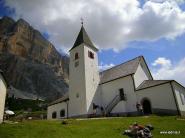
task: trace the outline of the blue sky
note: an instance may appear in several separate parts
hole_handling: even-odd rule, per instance
[[[23,18],[31,24],[35,28],[42,32],[44,36],[54,44],[57,49],[61,49],[65,52],[72,46],[80,29],[80,18],[83,17],[86,30],[94,43],[100,48],[99,57],[99,63],[101,68],[104,69],[114,66],[141,55],[144,56],[152,73],[156,79],[175,79],[185,85],[185,27],[185,2],[182,0],[132,0],[128,1],[120,0],[109,0],[105,2],[104,0],[99,1],[95,0],[92,2],[85,2],[81,0],[67,2],[54,0],[52,3],[48,0],[45,1],[41,0],[35,0],[31,1],[27,0],[21,0],[17,1],[9,0],[0,0],[0,17],[9,16],[15,19]]]

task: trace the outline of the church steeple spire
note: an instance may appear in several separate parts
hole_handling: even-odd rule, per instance
[[[70,51],[74,48],[78,46],[83,43],[89,47],[95,49],[97,52],[98,50],[94,45],[90,39],[86,31],[85,30],[85,29],[83,25],[83,20],[82,18],[81,25],[82,23],[81,29],[73,46],[69,51]]]

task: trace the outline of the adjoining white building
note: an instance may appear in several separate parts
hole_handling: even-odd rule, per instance
[[[48,106],[47,119],[55,119],[77,117],[90,117],[107,115],[110,116],[123,116],[138,115],[138,111],[136,105],[140,104],[143,109],[144,114],[149,114],[153,113],[155,114],[178,115],[185,115],[185,88],[180,84],[173,80],[154,80],[147,65],[143,56],[140,56],[102,72],[99,72],[98,67],[98,58],[97,54],[98,50],[93,44],[82,25],[81,29],[75,42],[73,46],[70,50],[70,54],[69,91],[65,96],[53,102]]]
[[[5,79],[3,75],[3,73],[0,69],[0,123],[4,122],[3,121],[4,109],[5,105],[6,93],[7,85],[5,81]]]

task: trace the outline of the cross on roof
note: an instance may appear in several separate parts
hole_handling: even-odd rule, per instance
[[[81,24],[83,25],[83,18],[79,19],[81,20]]]

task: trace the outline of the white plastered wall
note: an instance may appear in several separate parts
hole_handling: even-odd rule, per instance
[[[0,122],[1,124],[3,120],[4,110],[5,105],[6,93],[6,85],[4,80],[1,74],[0,75]]]
[[[85,86],[86,90],[86,104],[87,112],[88,114],[92,114],[93,113],[93,109],[92,104],[93,106],[93,101],[97,99],[96,95],[97,96],[99,96],[97,92],[98,92],[98,87],[100,79],[99,77],[98,60],[98,56],[96,52],[92,49],[86,46],[84,48],[85,65],[85,80],[86,88]],[[94,59],[89,58],[88,55],[88,51],[89,51],[93,52],[94,56]]]
[[[175,82],[172,82],[173,87],[177,101],[179,110],[180,110],[181,114],[181,115],[185,116],[185,88],[180,85],[174,81]],[[184,99],[183,97],[184,95]]]
[[[134,75],[133,74],[135,84],[135,88],[136,88],[145,80],[152,80],[153,79],[151,75],[149,70],[148,69],[146,64],[145,63],[143,57],[140,62]]]
[[[87,46],[83,44],[82,44],[70,51],[70,70],[69,89],[69,100],[70,98],[69,107],[69,114],[71,117],[85,115],[93,113],[92,104],[94,99],[96,99],[95,95],[98,90],[99,80],[98,60],[98,57],[95,49],[92,49]],[[94,56],[94,60],[89,57],[88,56],[88,51],[89,51],[93,52]],[[76,58],[74,57],[76,52],[78,52],[79,56],[79,59],[77,60],[73,60]],[[76,68],[74,65],[78,60],[79,64]],[[79,96],[77,99],[77,92]]]
[[[146,98],[150,100],[152,108],[159,109],[178,110],[177,109],[175,101],[172,90],[171,85],[170,83],[167,83],[160,85],[144,89],[137,91],[136,90],[138,102],[141,102],[143,98]]]
[[[133,81],[131,76],[128,76],[108,82],[100,85],[101,88],[102,104],[104,108],[112,101],[115,96],[119,94],[119,89],[122,88],[124,89],[124,92],[126,95],[127,100],[126,101],[122,101],[115,106],[111,113],[118,113],[135,112],[136,110],[135,106],[136,102],[136,94],[135,96]]]
[[[48,106],[47,111],[47,119],[53,119],[52,116],[53,111],[54,112],[58,113],[57,114],[56,120],[57,119],[67,118],[67,103],[66,102],[62,102],[62,103],[55,104],[50,106]],[[60,117],[60,112],[61,110],[65,110],[65,116],[64,117]]]
[[[87,113],[86,103],[85,82],[85,69],[84,64],[85,66],[84,53],[84,46],[83,44],[75,48],[70,51],[70,63],[69,70],[70,68],[69,79],[69,100],[70,98],[69,105],[69,115],[70,117],[74,116],[83,115]],[[76,51],[79,55],[79,59],[77,60],[75,60],[75,55]],[[79,64],[76,68],[75,66],[75,62],[79,62]]]

